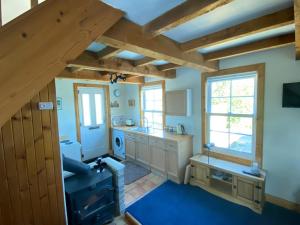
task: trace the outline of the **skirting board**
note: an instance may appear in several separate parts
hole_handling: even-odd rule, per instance
[[[300,204],[288,201],[288,200],[283,199],[273,196],[269,194],[266,194],[266,201],[267,201],[273,204],[280,206],[284,208],[288,208],[286,209],[297,211],[299,214],[300,212]]]
[[[125,218],[126,222],[127,222],[131,225],[140,225],[142,224],[138,222],[130,213],[126,212],[125,214]]]

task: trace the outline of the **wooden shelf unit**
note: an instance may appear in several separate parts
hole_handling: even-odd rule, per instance
[[[262,170],[260,178],[243,173],[244,170],[249,171],[250,167],[226,161],[210,157],[209,161],[206,155],[196,155],[190,159],[191,163],[191,167],[190,184],[198,186],[208,191],[225,199],[244,206],[248,207],[257,213],[261,213],[263,208],[265,195],[265,184],[266,172]]]

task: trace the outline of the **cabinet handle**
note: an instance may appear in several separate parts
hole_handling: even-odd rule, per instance
[[[207,179],[209,179],[209,176],[206,176]]]
[[[256,200],[254,202],[258,204],[260,204],[260,201]]]
[[[194,178],[194,176],[191,176],[191,178]]]
[[[258,190],[263,189],[261,187],[257,185],[256,188],[256,189],[260,189]]]
[[[232,187],[235,189],[238,187],[235,185]]]

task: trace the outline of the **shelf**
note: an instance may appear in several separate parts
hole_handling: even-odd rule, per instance
[[[232,185],[231,183],[227,183],[226,181],[226,183],[220,180],[212,179],[210,181],[210,187],[218,191],[219,192],[229,195],[232,195]]]
[[[215,175],[211,175],[211,179],[214,179],[228,184],[232,185],[232,177],[231,180],[225,180],[224,177],[220,177]]]

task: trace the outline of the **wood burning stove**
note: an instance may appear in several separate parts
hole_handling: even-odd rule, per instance
[[[112,179],[112,174],[109,170],[105,168],[102,172],[96,169],[91,170],[88,175],[75,175],[71,177],[65,179],[65,190],[67,207],[68,219],[69,225],[100,225],[108,223],[112,221],[114,217],[115,212],[114,191]]]

